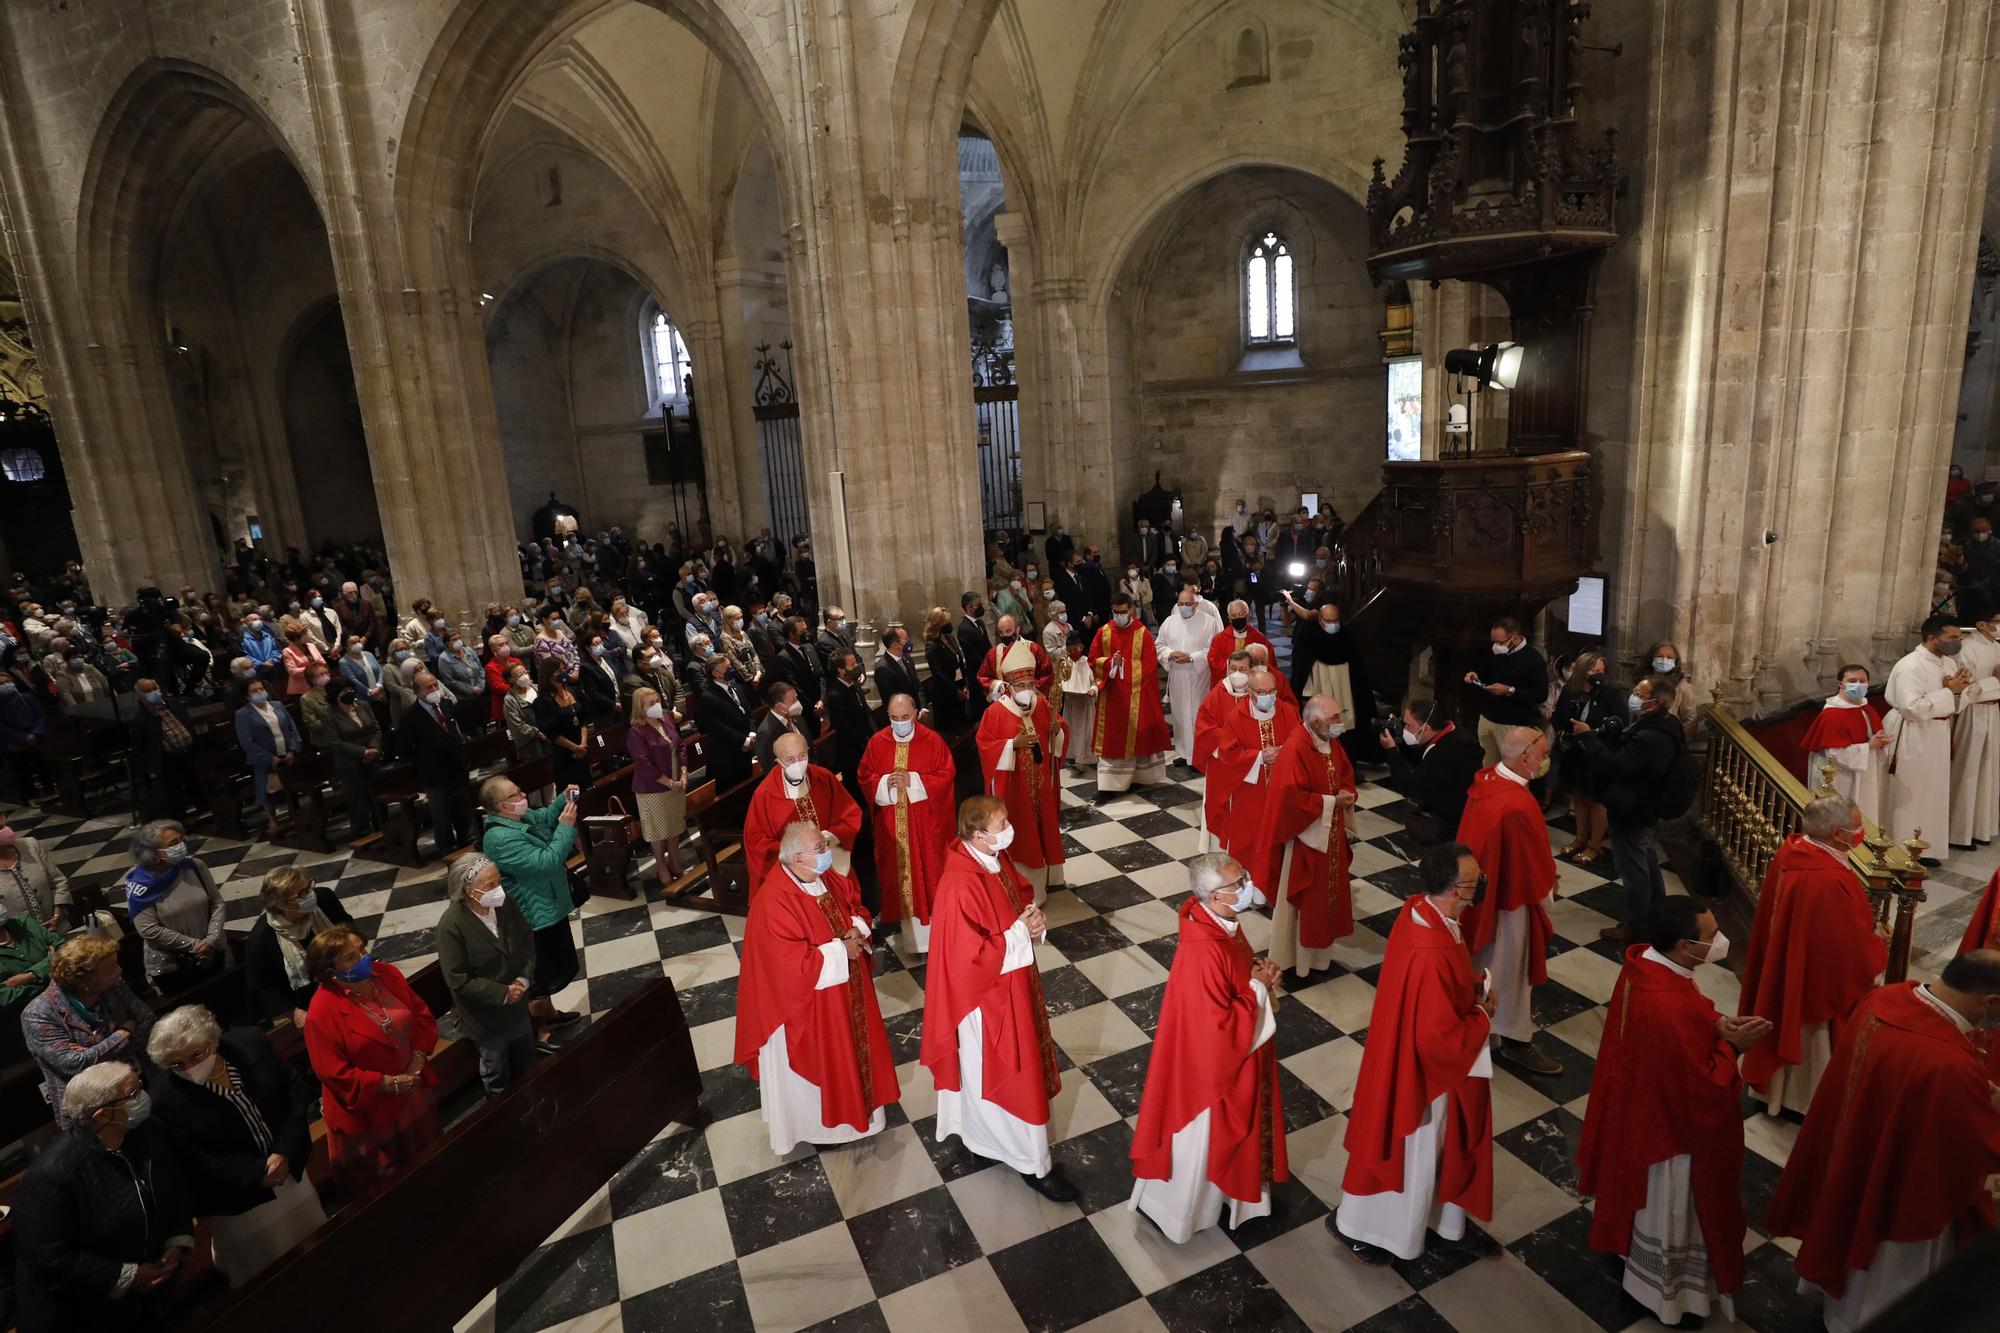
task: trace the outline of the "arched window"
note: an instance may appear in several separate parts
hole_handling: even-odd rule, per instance
[[[665,312],[656,308],[647,327],[645,353],[651,380],[655,405],[684,398],[690,372],[690,358],[683,335],[669,320]]]
[[[1268,231],[1255,241],[1244,263],[1243,278],[1247,341],[1252,346],[1292,344],[1296,338],[1295,315],[1296,297],[1293,258],[1284,240],[1274,231]]]

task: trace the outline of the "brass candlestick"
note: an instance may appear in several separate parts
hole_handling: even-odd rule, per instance
[[[1830,761],[1820,765],[1820,772],[1822,776],[1822,782],[1813,792],[1814,797],[1826,797],[1839,795],[1833,781],[1838,771],[1838,765]]]

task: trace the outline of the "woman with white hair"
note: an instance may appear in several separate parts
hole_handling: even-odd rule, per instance
[[[316,1230],[326,1219],[317,1192],[305,1176],[318,1093],[294,1068],[279,1058],[262,1032],[250,1026],[224,1033],[208,1009],[194,1004],[170,1011],[155,1024],[146,1047],[156,1069],[149,1082],[154,1120],[169,1134],[187,1172],[192,1210],[210,1232],[214,1262],[233,1286],[239,1287]]]
[[[224,934],[224,901],[213,875],[205,863],[193,855],[181,823],[160,819],[138,827],[129,844],[134,865],[123,883],[129,920],[143,942],[143,967],[151,983],[163,993],[181,990],[222,969],[228,957]]]
[[[500,1092],[535,1060],[538,1035],[529,1011],[530,985],[535,969],[535,939],[525,917],[502,887],[500,869],[484,855],[469,852],[453,862],[445,877],[449,902],[436,928],[438,963],[452,997],[459,1026],[478,1049],[480,1078],[489,1096]]]
[[[109,1060],[78,1073],[63,1090],[64,1134],[30,1164],[15,1195],[12,1234],[17,1260],[17,1327],[20,1333],[108,1333],[166,1328],[163,1293],[171,1286],[193,1241],[193,1225],[183,1170],[166,1133],[148,1122],[152,1107],[137,1070],[130,1064]]]

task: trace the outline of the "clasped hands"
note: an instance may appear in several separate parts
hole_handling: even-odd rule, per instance
[[[1774,1026],[1770,1020],[1754,1016],[1735,1017],[1723,1016],[1717,1020],[1717,1032],[1724,1040],[1739,1052],[1748,1050],[1772,1031]]]
[[[1048,924],[1042,910],[1033,904],[1029,904],[1022,909],[1019,919],[1027,928],[1032,941],[1038,944],[1044,940],[1048,929]]]
[[[1252,979],[1262,983],[1268,991],[1275,993],[1278,988],[1282,973],[1277,964],[1267,955],[1260,955],[1253,960],[1251,971]]]

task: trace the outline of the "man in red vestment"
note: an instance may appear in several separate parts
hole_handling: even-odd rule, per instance
[[[1280,699],[1296,708],[1300,707],[1300,701],[1289,680],[1283,673],[1277,673],[1270,644],[1252,642],[1246,650],[1250,657],[1250,670],[1271,669],[1278,678],[1278,691]]]
[[[1303,726],[1298,711],[1278,697],[1276,675],[1268,670],[1253,670],[1248,705],[1225,713],[1220,727],[1221,741],[1209,782],[1224,784],[1225,813],[1222,828],[1223,844],[1259,883],[1274,883],[1277,867],[1268,847],[1258,841],[1272,793],[1273,771],[1282,745]]]
[[[2000,949],[2000,871],[1996,871],[1986,887],[1971,918],[1958,950],[1961,955],[1977,949]],[[2000,1038],[1989,1038],[1987,1045],[1989,1079],[2000,1085]]]
[[[1490,1221],[1493,1207],[1491,1064],[1488,1041],[1491,1000],[1459,933],[1459,917],[1486,889],[1479,865],[1464,846],[1450,842],[1426,849],[1419,863],[1422,890],[1405,901],[1387,943],[1344,1141],[1347,1156],[1342,1201],[1326,1225],[1357,1259],[1374,1266],[1421,1255],[1434,1212],[1439,1237],[1483,1258],[1499,1254],[1498,1243],[1466,1222],[1467,1215]]]
[[[745,816],[743,852],[750,877],[750,893],[754,899],[778,861],[778,841],[786,825],[803,819],[822,829],[827,849],[835,854],[835,868],[843,875],[851,873],[850,852],[861,829],[861,810],[833,773],[808,761],[808,745],[802,736],[786,733],[773,746],[774,765],[754,790]]]
[[[933,903],[932,947],[927,968],[920,1061],[931,1071],[937,1090],[936,1140],[958,1135],[966,1150],[1011,1166],[1037,1192],[1057,1202],[1075,1201],[1079,1193],[1052,1165],[1048,1140],[1049,1103],[1060,1091],[1060,1078],[1034,948],[1046,936],[1047,922],[1003,854],[1014,836],[1006,805],[995,796],[970,797],[958,810],[958,839],[947,853]]]
[[[1015,834],[1006,857],[1032,887],[1037,904],[1045,901],[1050,884],[1061,884],[1064,858],[1059,823],[1059,767],[1066,739],[1059,720],[1034,685],[1034,662],[1025,643],[1016,642],[1003,663],[1008,691],[981,716],[976,737],[986,793],[1004,800]]]
[[[883,921],[900,922],[904,950],[916,954],[927,952],[932,891],[953,832],[956,770],[949,748],[935,731],[919,722],[915,700],[907,694],[895,694],[887,705],[889,725],[870,738],[857,770],[863,795],[872,801],[875,856],[881,891]]]
[[[1356,782],[1350,762],[1336,739],[1343,725],[1341,706],[1333,695],[1310,699],[1304,711],[1304,726],[1282,743],[1273,764],[1265,817],[1256,838],[1263,860],[1273,867],[1267,882],[1273,903],[1271,955],[1280,968],[1291,967],[1300,977],[1331,964],[1333,942],[1354,931],[1349,870],[1351,855],[1345,816],[1356,800]]]
[[[1863,835],[1860,811],[1848,797],[1836,795],[1813,799],[1802,813],[1803,832],[1788,836],[1774,855],[1761,886],[1741,979],[1739,1015],[1767,1018],[1773,1030],[1742,1058],[1741,1074],[1775,1116],[1786,1109],[1804,1115],[1847,1016],[1876,983],[1888,963],[1888,926],[1877,925],[1866,891],[1848,856]]]
[[[1177,1245],[1221,1220],[1226,1202],[1232,1231],[1247,1220],[1270,1215],[1270,1184],[1288,1178],[1282,1101],[1277,1076],[1273,1006],[1280,970],[1266,957],[1254,957],[1236,918],[1257,902],[1257,891],[1243,867],[1225,853],[1208,853],[1189,861],[1191,895],[1181,907],[1177,945],[1161,1006],[1131,1153],[1135,1183],[1129,1206],[1145,1214]]]
[[[1770,1030],[1765,1019],[1723,1017],[1695,985],[1694,969],[1725,957],[1727,945],[1711,912],[1686,895],[1660,899],[1649,912],[1648,943],[1631,945],[1608,1007],[1578,1152],[1582,1193],[1596,1198],[1590,1248],[1626,1256],[1623,1289],[1669,1327],[1685,1314],[1734,1321],[1732,1294],[1742,1288],[1745,1214],[1739,1186],[1745,1145],[1736,1057]]]
[[[1228,624],[1211,640],[1207,654],[1212,678],[1219,678],[1223,675],[1228,657],[1236,651],[1247,651],[1251,644],[1262,645],[1266,651],[1268,664],[1271,647],[1269,639],[1250,621],[1250,608],[1245,601],[1240,599],[1229,602],[1227,609]]]
[[[1247,650],[1229,654],[1227,671],[1207,693],[1198,708],[1191,764],[1205,775],[1202,835],[1202,851],[1216,850],[1223,845],[1230,794],[1243,775],[1237,772],[1232,780],[1226,767],[1218,775],[1217,760],[1223,738],[1222,722],[1229,713],[1248,707],[1250,658]]]
[[[843,1144],[880,1132],[886,1122],[883,1108],[900,1097],[895,1064],[879,1008],[868,947],[871,924],[853,880],[834,873],[817,825],[795,821],[780,834],[779,861],[753,899],[745,928],[738,988],[735,1057],[761,1083],[762,1109],[773,1153],[782,1156],[799,1143]]]
[[[1861,1000],[1844,1028],[1766,1214],[1764,1229],[1773,1236],[1800,1239],[1795,1265],[1800,1278],[1823,1292],[1823,1320],[1830,1333],[1859,1329],[1948,1261],[1955,1251],[1995,1224],[1994,1202],[1985,1182],[2000,1169],[2000,1093],[1989,1083],[1978,1043],[2000,1024],[2000,952],[1976,950],[1951,959],[1935,984],[1910,981],[1879,987]]]
[[[1094,748],[1098,758],[1096,786],[1099,796],[1127,790],[1135,782],[1152,785],[1166,782],[1165,755],[1172,743],[1161,703],[1157,647],[1136,613],[1130,594],[1120,592],[1111,598],[1112,620],[1095,633],[1089,652],[1093,673],[1100,687],[1096,703]]]
[[[1458,841],[1468,846],[1489,877],[1492,891],[1459,922],[1476,965],[1490,970],[1496,1009],[1491,1029],[1501,1038],[1497,1056],[1522,1072],[1549,1077],[1562,1073],[1563,1064],[1535,1046],[1530,987],[1547,982],[1546,955],[1553,928],[1543,902],[1555,888],[1558,874],[1542,809],[1526,785],[1547,759],[1550,741],[1538,728],[1512,726],[1501,735],[1501,760],[1474,777],[1458,830]]]
[[[1001,615],[996,623],[1000,640],[985,653],[975,672],[988,702],[998,698],[1003,680],[1002,660],[1016,643],[1025,644],[1034,660],[1033,684],[1037,692],[1046,696],[1054,688],[1054,665],[1046,650],[1031,637],[1025,639],[1020,635],[1018,623],[1012,615]]]

